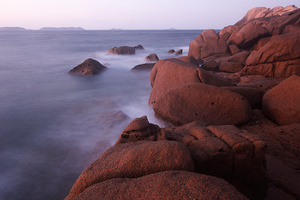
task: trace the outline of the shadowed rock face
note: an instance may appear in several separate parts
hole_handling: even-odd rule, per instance
[[[72,74],[87,75],[94,75],[98,74],[102,71],[106,69],[106,67],[102,65],[102,64],[97,61],[90,58],[89,58],[82,63],[71,70],[68,72]]]
[[[129,199],[190,199],[209,200],[213,199],[226,200],[246,200],[247,198],[236,190],[233,186],[221,179],[191,172],[181,171],[166,171],[164,172],[156,173],[138,178],[117,179],[113,179],[100,183],[94,185],[88,188],[82,193],[75,198],[76,199]]]
[[[163,140],[155,142],[147,141],[131,142],[124,144],[117,145],[104,152],[100,158],[93,162],[90,166],[85,169],[75,183],[68,196],[66,199],[71,199],[78,195],[90,186],[110,179],[119,178],[135,178],[162,171],[177,170],[194,171],[194,165],[190,153],[186,146],[179,142]]]
[[[266,116],[267,116],[275,122],[280,125],[285,125],[295,123],[300,123],[300,102],[299,104],[300,98],[300,77],[295,75],[288,78],[266,93],[263,98],[263,110]]]
[[[115,199],[121,196],[128,198],[169,198],[184,199],[193,197],[197,194],[197,199],[211,199],[218,198],[233,199],[237,198],[246,199],[224,180],[232,184],[241,192],[253,199],[261,199],[266,195],[268,183],[265,168],[265,155],[266,147],[264,142],[257,135],[242,131],[233,125],[209,126],[202,122],[197,121],[178,127],[161,128],[149,122],[146,116],[135,119],[126,127],[116,144],[108,150],[99,158],[86,168],[77,180],[66,199],[88,199],[92,198],[109,199]],[[181,170],[180,173],[172,170]],[[123,137],[124,133],[127,137]]]

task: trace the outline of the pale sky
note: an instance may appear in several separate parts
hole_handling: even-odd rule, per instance
[[[17,26],[32,29],[39,29],[43,27],[81,27],[88,30],[107,29],[115,28],[126,29],[167,29],[171,28],[182,29],[209,29],[207,28],[221,29],[226,26],[234,24],[244,16],[248,10],[254,7],[265,7],[272,8],[276,6],[280,6],[295,5],[300,8],[300,0],[179,0],[83,0],[0,0],[0,27],[12,27]]]

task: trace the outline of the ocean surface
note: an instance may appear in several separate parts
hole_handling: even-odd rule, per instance
[[[144,58],[151,53],[156,53],[160,59],[176,57],[167,53],[171,49],[183,49],[183,55],[187,55],[189,43],[203,31],[199,30],[156,30],[131,31],[119,30],[97,31],[0,31],[0,199],[11,200],[47,200],[64,199],[81,172],[107,149],[113,145],[124,129],[132,119],[146,115],[150,122],[163,126],[163,122],[155,118],[152,110],[148,105],[148,100],[151,89],[149,77],[151,71],[129,71],[136,65],[145,63]],[[67,74],[70,70],[88,58],[94,58],[109,68],[99,75],[86,77]],[[146,50],[138,50],[135,55],[126,56],[106,55],[106,51],[110,48],[123,45],[134,46],[141,44]]]

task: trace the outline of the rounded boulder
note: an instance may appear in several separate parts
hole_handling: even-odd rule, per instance
[[[300,123],[300,102],[299,104],[300,96],[300,77],[295,75],[288,78],[267,92],[264,96],[262,102],[262,107],[265,115],[269,118],[275,122],[280,125],[286,125],[294,123]]]
[[[245,97],[233,92],[213,86],[200,83],[188,83],[177,87],[169,92],[153,104],[153,109],[158,116],[176,125],[180,125],[196,121],[202,121],[208,124],[220,125],[221,124],[229,124],[236,125],[246,123],[252,116],[253,112],[249,103]]]
[[[173,141],[162,140],[160,141],[145,141],[133,142],[117,145],[112,147],[102,154],[102,156],[95,161],[88,167],[84,170],[75,183],[66,199],[71,199],[75,197],[92,185],[111,179],[118,178],[135,178],[158,172],[172,170],[179,170],[194,171],[194,164],[188,149],[184,144]]]
[[[247,198],[239,192],[231,185],[222,179],[210,176],[184,171],[166,171],[164,172],[156,173],[138,178],[130,179],[114,179],[94,185],[88,188],[82,193],[76,199],[129,199],[188,199],[209,200],[213,199],[226,200],[246,200]]]

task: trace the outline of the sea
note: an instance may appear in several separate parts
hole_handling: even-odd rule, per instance
[[[189,43],[200,34],[203,30],[103,30],[99,31],[85,30],[80,31],[56,30],[51,31],[33,30],[13,31],[3,29],[0,33],[0,199],[7,200],[57,200],[65,198],[78,177],[84,169],[115,143],[126,126],[135,118],[146,115],[150,122],[163,127],[165,123],[155,117],[152,109],[148,104],[149,95],[151,91],[150,80],[150,71],[131,71],[134,66],[145,63],[145,57],[152,53],[157,54],[160,59],[172,58],[177,56],[167,53],[171,49],[183,49],[183,56],[187,55]],[[88,58],[93,58],[109,68],[97,76],[84,76],[72,75],[67,72]],[[109,55],[105,52],[110,48],[121,46],[135,46],[142,45],[145,50],[137,50],[135,55]]]

